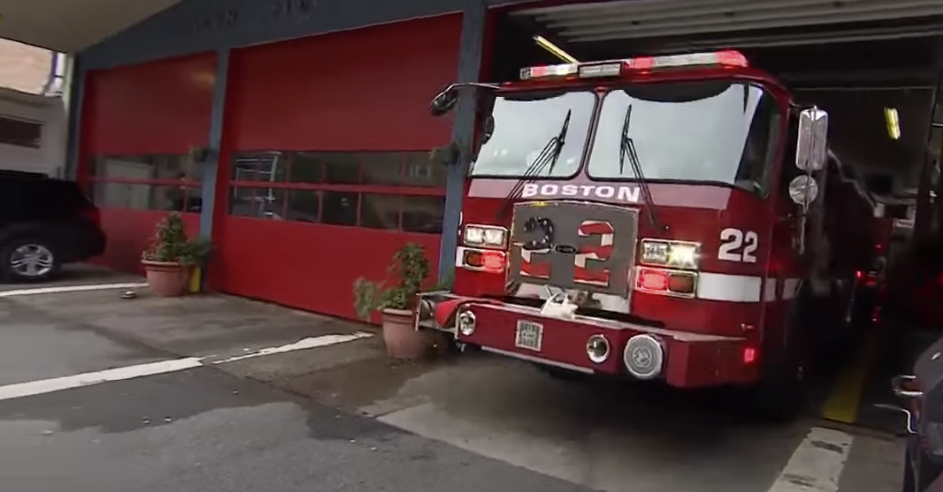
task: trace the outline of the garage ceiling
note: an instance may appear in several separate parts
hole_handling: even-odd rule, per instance
[[[0,0],[0,37],[66,53],[75,53],[118,33],[175,4],[181,0]]]
[[[750,42],[742,34],[786,28],[809,28],[826,25],[877,22],[884,24],[909,19],[928,19],[936,30],[930,34],[943,32],[939,27],[943,22],[943,3],[939,0],[621,0],[561,5],[526,9],[515,12],[514,16],[527,19],[548,29],[564,42],[577,43],[700,35],[718,35],[739,41],[724,44],[741,44]],[[894,25],[883,28],[876,26],[866,32],[858,32],[856,36],[900,36],[901,29]]]

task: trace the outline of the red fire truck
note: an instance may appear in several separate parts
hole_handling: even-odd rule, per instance
[[[662,382],[681,388],[733,385],[755,387],[764,409],[788,413],[798,402],[811,345],[840,331],[858,268],[870,259],[871,245],[860,256],[851,250],[830,254],[828,232],[842,221],[829,214],[845,205],[829,203],[825,187],[827,115],[821,108],[796,106],[787,89],[766,72],[750,67],[741,52],[725,51],[524,68],[519,81],[501,84],[454,84],[435,97],[430,108],[435,115],[447,114],[457,103],[461,90],[472,86],[480,114],[475,145],[466,151],[471,162],[464,195],[452,291],[420,294],[416,315],[417,328],[452,332],[458,343],[532,362],[551,372],[615,375]]]

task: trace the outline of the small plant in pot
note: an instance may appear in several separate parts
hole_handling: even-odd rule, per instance
[[[150,290],[154,295],[162,297],[175,297],[183,295],[188,288],[191,268],[202,265],[209,253],[210,243],[201,237],[191,238],[187,235],[184,223],[178,212],[171,212],[157,224],[151,246],[142,253],[142,263],[145,269]]]
[[[391,357],[403,359],[417,359],[424,355],[428,347],[425,338],[414,327],[413,318],[416,296],[429,274],[430,264],[422,247],[415,243],[408,243],[395,253],[387,270],[389,276],[386,281],[376,282],[361,278],[356,280],[353,287],[354,299],[354,306],[360,318],[368,322],[374,312],[380,311],[382,318],[382,328],[387,351]]]

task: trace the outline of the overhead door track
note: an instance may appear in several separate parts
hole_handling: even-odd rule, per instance
[[[922,18],[943,15],[943,3],[938,0],[659,0],[623,0],[621,1],[561,5],[520,10],[511,15],[530,18],[551,29],[567,40],[575,42],[588,42],[621,39],[630,39],[783,28]]]

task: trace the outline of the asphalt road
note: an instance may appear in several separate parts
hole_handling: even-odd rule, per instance
[[[0,401],[0,490],[7,492],[90,492],[225,491],[230,492],[365,491],[578,491],[587,489],[411,434],[377,421],[340,412],[210,367],[92,385]],[[34,311],[20,309],[0,299],[0,333],[1,389],[10,383],[65,376],[69,373],[119,367],[166,358],[165,354],[88,332],[63,329]]]
[[[451,357],[420,364],[399,364],[385,357],[381,336],[361,332],[364,327],[225,296],[197,296],[175,300],[142,297],[133,301],[120,300],[120,290],[7,295],[0,287],[0,492],[261,491],[514,491],[699,492],[716,489],[731,492],[896,492],[900,486],[899,441],[823,429],[813,417],[782,425],[756,424],[744,418],[738,402],[722,392],[698,393],[554,381],[526,364],[496,357]]]

